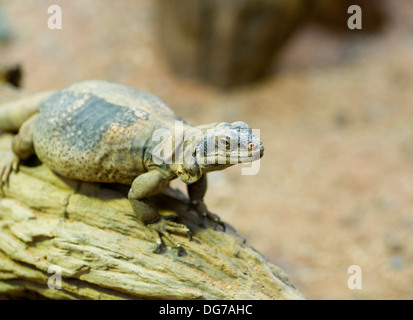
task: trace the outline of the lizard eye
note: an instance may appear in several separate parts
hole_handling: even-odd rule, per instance
[[[227,137],[225,138],[220,138],[219,141],[219,146],[224,149],[228,151],[231,149],[230,139]]]

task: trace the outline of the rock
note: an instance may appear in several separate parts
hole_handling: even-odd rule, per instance
[[[257,80],[266,74],[276,55],[301,23],[308,12],[310,2],[305,0],[171,0],[157,0],[160,43],[173,70],[178,74],[196,77],[220,87],[229,87]]]

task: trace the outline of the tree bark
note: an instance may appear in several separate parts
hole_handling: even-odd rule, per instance
[[[101,299],[302,299],[302,295],[292,284],[282,270],[270,263],[260,254],[245,243],[245,239],[228,226],[226,232],[214,231],[210,223],[205,229],[197,226],[198,218],[186,211],[188,199],[180,192],[170,189],[154,199],[161,214],[175,213],[194,231],[194,241],[176,236],[187,252],[187,256],[181,257],[170,248],[163,254],[152,253],[155,246],[154,236],[150,230],[136,220],[126,196],[127,188],[115,185],[104,185],[67,180],[53,173],[44,165],[35,162],[20,166],[19,172],[10,176],[9,186],[3,188],[5,197],[0,198],[0,298]],[[0,152],[9,151],[12,134],[0,134]],[[61,289],[50,287],[59,283],[52,280],[57,270],[61,271]]]

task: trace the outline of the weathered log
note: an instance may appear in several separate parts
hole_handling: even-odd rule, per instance
[[[104,185],[67,180],[54,174],[45,166],[37,163],[21,166],[19,172],[10,176],[9,186],[3,188],[5,196],[0,199],[0,298],[26,297],[33,298],[44,297],[54,299],[302,299],[301,295],[282,271],[245,243],[245,239],[229,226],[226,232],[214,231],[210,224],[203,228],[197,226],[197,217],[187,212],[187,198],[180,192],[170,189],[153,199],[162,214],[177,213],[194,232],[194,241],[176,236],[187,252],[187,256],[181,257],[173,250],[169,249],[163,254],[152,253],[154,246],[154,236],[149,229],[136,220],[123,187],[115,185]],[[0,155],[10,151],[11,134],[1,134],[0,139]],[[61,270],[61,289],[48,287],[48,280],[56,273],[57,267]]]

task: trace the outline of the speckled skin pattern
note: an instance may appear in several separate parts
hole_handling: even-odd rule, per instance
[[[40,115],[34,126],[33,135],[33,140],[35,151],[40,160],[54,171],[68,178],[87,181],[131,184],[137,176],[147,171],[151,162],[152,132],[159,128],[168,128],[173,132],[174,121],[182,119],[174,113],[168,105],[156,96],[123,86],[99,81],[90,81],[74,85],[56,93],[49,98],[43,101],[39,107]]]

